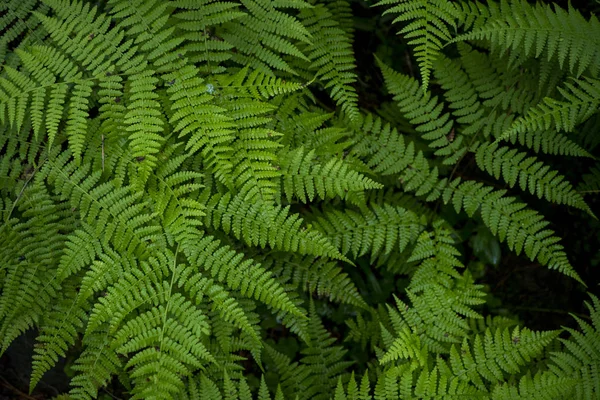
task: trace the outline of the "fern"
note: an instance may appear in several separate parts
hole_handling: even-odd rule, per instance
[[[600,385],[597,378],[599,370],[600,352],[598,345],[598,339],[600,332],[598,328],[600,325],[600,302],[597,297],[591,296],[591,303],[586,302],[586,306],[590,312],[592,325],[576,317],[575,317],[580,329],[579,331],[569,328],[566,329],[571,334],[571,338],[567,340],[561,339],[565,347],[565,351],[556,352],[551,356],[553,363],[550,367],[551,371],[555,372],[558,376],[562,376],[574,380],[574,395],[578,398],[592,398],[600,392]]]
[[[537,332],[518,321],[510,302],[500,304],[509,314],[497,316],[498,300],[486,285],[491,271],[467,245],[484,225],[518,266],[528,259],[575,279],[566,289],[590,276],[577,241],[563,247],[553,225],[553,207],[568,207],[575,224],[595,210],[598,107],[600,103],[598,21],[574,8],[515,2],[383,1],[359,19],[360,2],[284,0],[105,0],[7,0],[0,5],[0,353],[12,353],[14,340],[27,331],[37,331],[29,387],[32,397],[62,357],[70,360],[70,389],[56,398],[96,399],[111,385],[116,396],[143,399],[249,399],[554,398],[598,398],[600,302],[592,294],[588,314],[575,317],[577,327]],[[421,72],[418,80],[398,72],[410,68],[410,50]],[[378,45],[376,62],[365,56],[365,45]],[[400,39],[384,37],[398,23]],[[403,55],[394,44],[399,40],[410,46]]]
[[[304,203],[311,201],[317,196],[324,200],[337,196],[341,198],[349,198],[354,195],[359,196],[365,190],[383,188],[379,184],[357,172],[349,169],[347,164],[341,160],[334,158],[324,164],[319,164],[314,161],[316,151],[312,150],[306,154],[302,147],[287,154],[280,156],[283,160],[281,167],[283,182],[283,191],[288,201],[295,197]]]
[[[557,5],[553,6],[538,4],[534,6],[524,1],[501,1],[499,5],[490,2],[486,13],[477,17],[474,29],[454,39],[456,41],[462,40],[485,39],[504,50],[510,49],[512,54],[533,55],[537,58],[543,55],[549,60],[556,58],[561,68],[568,61],[568,69],[578,77],[589,68],[597,71],[597,62],[599,55],[600,43],[596,41],[600,33],[600,24],[595,16],[586,21],[584,17],[570,5],[568,11],[564,10]]]
[[[525,158],[526,154],[516,150],[491,144],[479,147],[476,154],[476,159],[480,168],[497,178],[502,176],[512,188],[518,182],[522,190],[526,190],[553,203],[566,204],[591,212],[583,199],[562,176],[555,171],[550,171],[550,167],[532,157]]]
[[[438,56],[443,45],[451,39],[450,27],[456,28],[456,21],[461,18],[460,10],[455,4],[448,1],[439,0],[422,2],[407,0],[382,0],[375,4],[376,6],[393,5],[383,13],[390,13],[399,14],[393,22],[410,22],[398,32],[410,40],[407,43],[414,46],[415,56],[419,64],[423,83],[423,89],[427,90],[433,62]]]
[[[500,139],[505,139],[527,130],[547,130],[553,127],[558,131],[562,130],[569,132],[573,130],[576,124],[583,122],[597,111],[600,100],[600,81],[589,78],[584,80],[575,80],[574,83],[567,83],[565,89],[558,88],[560,92],[566,101],[562,101],[550,98],[545,98],[544,101],[533,108],[524,116],[513,123],[511,127],[504,132]]]
[[[326,256],[339,259],[345,259],[329,241],[317,231],[301,228],[302,220],[296,215],[289,215],[289,208],[277,207],[258,202],[252,203],[246,202],[241,196],[231,197],[230,195],[218,196],[212,198],[208,204],[213,210],[207,213],[205,220],[207,225],[211,225],[215,228],[220,228],[227,233],[232,232],[238,239],[243,237],[249,245],[265,247],[268,243],[274,249],[297,252],[301,254],[311,254],[317,256]]]
[[[415,80],[398,74],[386,66],[380,63],[387,87],[402,111],[412,124],[419,125],[416,129],[419,132],[423,132],[422,138],[431,142],[429,147],[436,148],[442,148],[451,144],[448,138],[453,128],[453,122],[447,113],[443,113],[443,104],[439,103],[435,97],[431,98],[431,96],[428,92],[424,92],[426,86],[421,90],[419,83]],[[444,150],[438,150],[435,155],[444,155]]]
[[[370,251],[373,259],[381,252],[387,254],[397,247],[400,252],[404,250],[410,242],[414,241],[421,227],[417,216],[401,208],[395,208],[389,205],[372,204],[370,208],[364,207],[360,213],[353,210],[325,210],[324,214],[316,213],[311,218],[316,229],[324,233],[340,250],[343,255],[350,252],[355,259]]]
[[[267,74],[272,73],[270,68],[291,73],[295,72],[280,54],[286,54],[301,59],[307,60],[307,58],[293,41],[298,41],[302,43],[309,43],[310,32],[295,18],[278,10],[277,5],[267,1],[245,0],[241,2],[248,11],[244,17],[239,18],[224,25],[223,32],[219,34],[224,40],[240,50],[231,56],[232,61],[244,66],[249,65]],[[303,9],[309,5],[301,1],[297,1],[289,5],[296,9]],[[262,37],[267,40],[262,44]]]
[[[20,47],[23,48],[30,44],[40,44],[45,38],[47,33],[34,14],[34,10],[43,15],[47,14],[49,10],[46,4],[41,4],[34,0],[23,1],[11,0],[3,3],[0,7],[0,11],[3,15],[0,24],[0,29],[3,33],[0,39],[0,54],[1,64],[9,65],[15,67],[19,62],[17,57],[9,51],[9,48],[16,49]]]
[[[303,10],[300,16],[307,27],[312,37],[312,43],[306,47],[305,53],[312,62],[309,67],[310,72],[316,71],[316,77],[324,81],[326,88],[330,90],[330,96],[347,116],[354,121],[358,115],[358,96],[354,87],[356,80],[354,56],[352,48],[352,40],[348,33],[336,18],[336,13],[326,4],[319,4],[312,8]]]

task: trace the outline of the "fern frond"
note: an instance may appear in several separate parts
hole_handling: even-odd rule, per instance
[[[367,114],[363,119],[356,132],[365,132],[370,133],[358,136],[352,149],[353,153],[366,160],[367,166],[377,173],[383,175],[391,175],[398,174],[406,169],[413,160],[415,153],[414,141],[408,140],[386,121],[372,114]]]
[[[519,254],[523,251],[531,259],[537,258],[539,262],[553,269],[557,269],[564,274],[580,281],[582,280],[570,264],[567,258],[562,245],[558,244],[560,239],[554,235],[553,231],[545,228],[549,225],[538,212],[527,208],[524,203],[517,202],[514,197],[503,197],[505,191],[496,191],[471,181],[467,181],[459,185],[457,179],[448,186],[448,190],[444,190],[444,201],[448,202],[451,196],[455,210],[463,207],[467,213],[471,215],[481,207],[481,216],[483,221],[493,234],[499,238],[502,242],[506,241],[510,249]]]
[[[231,173],[232,165],[229,159],[232,151],[231,144],[234,138],[233,131],[235,125],[228,116],[224,115],[225,109],[209,103],[212,98],[209,87],[198,75],[199,71],[194,66],[186,66],[165,76],[172,83],[168,89],[172,103],[169,113],[169,121],[173,128],[174,132],[179,132],[179,138],[191,135],[186,144],[186,149],[192,153],[200,151],[204,160],[204,165],[214,171],[216,176],[226,182]]]
[[[418,330],[420,339],[430,352],[448,353],[450,343],[458,343],[471,332],[466,318],[482,318],[471,307],[481,304],[484,294],[480,285],[476,285],[468,272],[461,274],[456,269],[464,267],[457,257],[461,254],[456,250],[451,233],[443,227],[442,221],[438,221],[434,223],[435,232],[422,232],[419,238],[409,261],[423,261],[415,272],[407,289],[407,295],[411,302],[412,308],[396,298],[399,313],[388,305],[390,319],[395,331],[400,333],[409,328]],[[421,366],[426,361],[421,358]]]
[[[518,182],[521,190],[528,191],[540,198],[544,198],[551,202],[570,205],[588,212],[593,215],[583,198],[562,175],[534,157],[527,157],[527,153],[505,147],[501,147],[496,144],[483,144],[477,149],[475,157],[479,168],[489,173],[497,179],[501,177],[513,188]]]
[[[265,345],[265,353],[270,361],[274,371],[279,375],[279,382],[282,388],[283,393],[287,395],[290,399],[297,395],[304,394],[311,387],[312,379],[309,368],[305,365],[293,361],[287,356],[279,352],[270,345]]]
[[[205,220],[206,225],[222,230],[227,234],[231,233],[238,239],[243,239],[248,245],[264,247],[268,244],[271,248],[284,251],[291,251],[306,254],[329,257],[342,260],[347,260],[319,231],[302,228],[302,219],[296,214],[289,214],[289,207],[271,206],[263,202],[256,201],[252,204],[240,196],[232,196],[228,193],[222,196],[215,195],[208,204]]]
[[[504,140],[510,138],[514,135],[531,130],[547,130],[552,128],[569,132],[573,130],[576,125],[584,121],[597,112],[600,105],[600,80],[589,78],[575,80],[571,83],[566,83],[564,88],[557,88],[565,100],[558,100],[547,97],[540,103],[536,106],[528,110],[527,114],[515,120],[509,129],[505,130],[501,137],[497,140]]]
[[[2,34],[0,37],[0,65],[8,65],[16,68],[18,64],[18,58],[10,53],[9,49],[22,49],[32,44],[41,44],[47,35],[46,31],[35,14],[35,12],[44,15],[48,13],[49,9],[46,5],[35,0],[8,0],[0,4],[0,14],[2,14],[0,21],[0,31]]]
[[[338,381],[338,384],[336,388],[335,400],[372,400],[370,393],[370,384],[368,376],[366,373],[361,380],[360,387],[358,385],[355,379],[354,372],[352,372],[351,376],[347,385],[347,389],[345,392],[341,381],[341,377]]]
[[[224,24],[223,31],[219,30],[219,36],[239,50],[231,56],[231,60],[243,66],[248,65],[265,73],[272,75],[272,69],[278,70],[294,74],[294,70],[290,66],[279,54],[286,54],[307,61],[309,60],[300,50],[293,41],[310,42],[310,34],[302,24],[294,17],[277,9],[282,5],[264,0],[241,0],[247,11],[245,16]],[[297,9],[305,7],[306,3],[299,0],[293,4],[285,5]]]
[[[148,254],[149,248],[157,247],[164,247],[164,238],[159,233],[161,229],[158,225],[148,223],[156,216],[146,210],[143,202],[139,202],[143,194],[128,186],[116,188],[109,182],[98,185],[101,171],[90,173],[91,165],[82,164],[79,168],[76,161],[71,159],[70,153],[66,151],[46,163],[40,172],[63,198],[70,199],[71,207],[78,211],[82,220],[95,227],[94,234],[103,238],[105,242],[111,241],[114,246],[115,250],[134,253],[139,250],[138,255]]]
[[[380,363],[384,364],[401,359],[416,360],[417,365],[424,366],[427,361],[427,348],[421,344],[419,337],[406,328],[396,333],[396,338],[391,346],[380,360]]]
[[[208,235],[195,244],[189,243],[189,250],[184,250],[189,261],[196,265],[201,265],[216,281],[224,283],[233,290],[239,291],[245,297],[252,297],[278,310],[290,313],[298,317],[305,316],[288,297],[283,288],[265,268],[250,259],[244,260],[243,254],[237,252],[226,246],[222,246],[221,243]]]
[[[91,7],[89,3],[66,0],[49,0],[45,1],[55,13],[55,17],[47,17],[40,14],[36,14],[50,34],[50,38],[84,69],[94,76],[98,76],[112,70],[113,63],[120,71],[138,72],[146,66],[143,57],[137,56],[132,40],[126,40],[124,32],[119,27],[111,28],[110,19],[106,14],[98,12],[97,7]]]
[[[447,375],[446,371],[437,366],[417,369],[409,367],[408,363],[387,369],[379,376],[375,390],[374,398],[388,400],[400,398],[429,398],[472,399],[485,398],[487,394],[485,390],[481,390],[469,384]]]
[[[74,345],[77,335],[82,329],[87,318],[86,310],[89,305],[86,301],[82,301],[79,297],[76,289],[72,283],[69,286],[62,285],[61,290],[63,297],[58,300],[41,323],[40,334],[37,339],[37,343],[34,351],[30,384],[30,391],[34,388],[41,379],[44,373],[53,367],[60,357],[65,357],[69,347]]]
[[[408,44],[414,46],[414,51],[421,73],[423,91],[428,90],[430,75],[433,63],[438,56],[445,43],[451,40],[450,26],[456,29],[456,23],[461,17],[460,9],[452,2],[445,0],[428,0],[424,1],[414,0],[381,0],[374,6],[392,5],[392,7],[384,12],[384,15],[390,13],[399,14],[392,22],[409,22],[397,33],[409,39]]]
[[[461,380],[465,382],[471,382],[479,388],[485,389],[485,382],[497,383],[505,380],[507,376],[518,373],[531,359],[541,354],[543,348],[558,336],[559,331],[536,332],[516,327],[511,331],[507,329],[497,331],[493,334],[489,330],[483,335],[477,335],[470,344],[466,338],[460,347],[453,346],[450,355],[450,363],[453,373]]]
[[[236,299],[220,285],[216,283],[211,279],[204,276],[198,273],[194,273],[194,269],[187,267],[181,267],[177,274],[178,278],[177,283],[178,287],[182,288],[187,292],[189,297],[196,299],[196,303],[200,303],[205,295],[212,303],[212,309],[217,312],[220,318],[227,322],[232,323],[235,327],[240,329],[256,340],[257,335],[255,328],[251,323],[247,314]]]
[[[132,76],[128,79],[130,84],[127,111],[124,117],[125,129],[129,134],[130,146],[132,150],[132,154],[138,164],[139,184],[145,183],[151,172],[157,165],[157,154],[165,141],[163,135],[164,123],[160,109],[160,104],[157,100],[159,96],[155,91],[158,80],[151,69]]]
[[[316,196],[324,200],[338,196],[343,199],[353,195],[357,195],[368,189],[381,189],[382,185],[349,168],[342,160],[333,158],[324,164],[315,162],[315,149],[306,153],[302,147],[280,156],[283,185],[283,191],[288,201],[296,197],[303,203],[312,202]]]
[[[358,96],[353,85],[358,80],[355,71],[355,59],[352,47],[352,38],[336,19],[340,16],[333,14],[329,4],[318,4],[312,8],[303,10],[299,15],[311,36],[312,44],[307,46],[305,52],[311,61],[309,71],[315,71],[317,79],[324,81],[325,88],[329,89],[331,97],[341,109],[344,114],[353,122],[359,115],[358,104]]]
[[[567,61],[569,69],[577,78],[589,68],[596,72],[598,67],[594,65],[600,58],[600,23],[594,15],[587,22],[582,14],[570,5],[567,12],[556,4],[554,6],[541,4],[532,5],[523,0],[507,2],[503,0],[498,7],[491,5],[476,28],[454,39],[456,41],[485,39],[504,50],[522,53],[526,56],[532,55],[537,58],[544,54],[548,60],[557,57],[561,69]]]
[[[510,69],[493,69],[491,61],[497,62],[492,56],[481,53],[464,44],[458,44],[461,55],[460,60],[451,60],[445,57],[440,58],[434,65],[434,74],[445,91],[444,95],[458,124],[463,124],[463,129],[456,129],[453,133],[453,148],[457,149],[453,156],[444,160],[444,164],[451,164],[464,155],[469,145],[473,142],[472,148],[477,146],[473,139],[469,139],[469,143],[464,143],[463,136],[471,136],[481,133],[486,137],[492,134],[499,136],[514,120],[513,111],[521,112],[536,104],[538,96],[530,95],[535,89],[529,87],[521,81],[517,85],[511,81],[512,73]],[[510,137],[513,144],[517,142],[537,152],[541,151],[548,154],[562,154],[589,158],[590,154],[574,141],[553,130],[535,131],[528,131]],[[502,114],[498,109],[507,110]]]
[[[134,38],[139,52],[144,54],[145,61],[149,61],[157,71],[162,72],[172,71],[182,66],[183,62],[181,52],[176,49],[185,40],[175,33],[175,27],[169,25],[169,16],[172,11],[168,4],[159,0],[133,0],[129,1],[117,0],[108,0],[108,14],[120,22],[115,28],[125,32],[130,38]]]
[[[311,218],[312,224],[340,249],[341,254],[346,254],[350,252],[355,259],[369,252],[373,259],[381,253],[388,254],[396,248],[401,252],[406,248],[409,243],[415,240],[422,228],[422,223],[416,215],[402,208],[396,208],[387,204],[369,204],[368,207],[363,207],[360,213],[350,209],[343,210],[338,209],[329,210],[325,209],[323,213],[315,212]]]
[[[311,302],[310,309],[310,316],[308,333],[311,340],[307,347],[301,350],[302,356],[301,363],[307,366],[311,375],[311,383],[304,394],[308,398],[320,400],[329,398],[330,394],[334,391],[337,381],[337,377],[345,371],[354,362],[346,361],[341,361],[346,351],[340,346],[331,346],[335,341],[324,328],[316,312],[313,301]]]
[[[188,157],[187,155],[178,155],[170,158],[161,164],[148,182],[148,193],[153,202],[153,207],[156,214],[161,216],[164,229],[170,245],[174,245],[175,240],[179,243],[184,243],[200,236],[198,229],[202,224],[201,218],[205,215],[204,205],[190,195],[204,187],[199,181],[204,176],[198,172],[183,170],[182,165]]]
[[[448,139],[449,135],[453,128],[454,122],[448,113],[443,112],[443,103],[439,102],[437,98],[432,96],[430,92],[420,89],[419,83],[414,79],[396,72],[379,61],[379,65],[383,74],[388,91],[392,94],[400,109],[413,125],[417,125],[415,129],[422,134],[422,138],[430,142],[429,146],[438,149],[435,154],[438,155],[446,155],[451,154],[451,150],[453,143]]]
[[[512,136],[508,140],[513,144],[518,143],[531,149],[536,153],[540,152],[548,154],[581,157],[591,157],[590,153],[576,142],[570,139],[565,135],[560,133],[553,129],[540,131],[528,129]]]
[[[495,54],[477,50],[468,45],[459,43],[458,49],[461,55],[461,63],[487,112],[486,118],[482,122],[482,127],[476,129],[483,129],[483,133],[486,138],[492,134],[497,137],[510,125],[515,118],[517,113],[522,114],[541,100],[542,92],[536,82],[537,75],[535,70],[531,71],[522,59],[517,65],[509,66],[506,57]],[[515,73],[518,67],[526,77]]]
[[[286,80],[266,74],[258,70],[250,71],[250,67],[245,67],[235,74],[224,74],[216,77],[218,85],[212,88],[220,96],[231,96],[240,97],[249,96],[258,99],[269,99],[278,95],[293,93],[299,90],[305,86],[300,83]]]
[[[105,328],[91,335],[85,335],[83,339],[84,349],[73,365],[73,369],[77,373],[71,380],[71,389],[69,393],[70,398],[77,400],[91,400],[98,398],[98,392],[105,384],[109,382],[113,375],[123,371],[124,367],[122,359],[116,353],[110,349],[110,343],[109,336]]]
[[[562,351],[553,353],[551,357],[553,364],[549,364],[550,370],[559,376],[563,376],[576,381],[572,395],[576,398],[594,398],[600,394],[600,364],[600,300],[595,296],[591,295],[591,302],[586,302],[586,306],[590,312],[591,324],[579,318],[574,316],[579,326],[579,330],[565,328],[572,336],[568,339],[560,339],[566,348]]]
[[[303,289],[310,293],[315,293],[319,296],[327,297],[333,301],[354,305],[363,308],[368,308],[364,300],[359,293],[354,283],[337,262],[321,258],[316,259],[310,256],[290,256],[282,254],[277,254],[276,260],[272,260],[269,256],[260,261],[272,271],[274,275],[279,276],[287,281],[289,280],[292,285]],[[268,263],[274,264],[269,266]]]
[[[36,325],[49,309],[61,288],[56,278],[56,267],[61,254],[65,239],[59,232],[64,228],[67,232],[73,229],[74,221],[68,217],[65,205],[56,206],[41,180],[37,179],[15,206],[21,215],[20,219],[12,218],[1,225],[0,243],[3,263],[2,290],[0,297],[0,352],[4,352],[13,340],[28,329]]]
[[[231,58],[231,51],[234,46],[216,35],[211,34],[218,27],[226,23],[237,19],[246,16],[246,13],[240,10],[240,4],[236,2],[228,2],[217,0],[177,0],[171,3],[177,8],[172,15],[176,27],[183,32],[179,35],[185,40],[181,45],[181,54],[185,54],[189,61],[199,66],[199,70],[210,75],[222,72],[226,69],[218,64]]]
[[[18,52],[26,70],[37,71],[37,77],[30,78],[26,73],[9,67],[4,68],[7,77],[0,77],[0,121],[15,126],[18,131],[25,122],[26,116],[30,111],[34,132],[37,136],[44,127],[43,122],[48,133],[50,146],[58,134],[58,128],[63,116],[69,84],[82,84],[81,80],[74,76],[74,65],[63,57],[52,57],[58,52],[41,50],[36,57],[23,51]],[[52,70],[57,68],[57,61],[60,68],[57,73]],[[65,81],[56,82],[58,77]],[[83,100],[81,91],[79,100]]]
[[[560,398],[568,398],[571,394],[574,388],[576,381],[566,377],[561,377],[549,372],[545,371],[536,373],[533,377],[529,374],[522,377],[519,381],[518,385],[512,385],[509,383],[503,383],[495,385],[491,394],[491,399],[496,400],[514,400],[526,398],[545,400],[550,400]]]
[[[222,400],[221,392],[218,386],[204,374],[201,374],[200,380],[200,384],[199,399],[209,399]]]
[[[133,391],[133,398],[149,398],[168,399],[183,388],[183,382],[179,376],[188,374],[190,369],[200,367],[204,361],[215,361],[199,340],[201,329],[206,329],[206,322],[199,318],[203,316],[190,303],[183,300],[181,296],[167,294],[164,305],[142,314],[126,323],[116,337],[117,352],[123,354],[136,353],[129,360],[125,367],[132,370],[131,374],[135,387]]]
[[[277,158],[277,150],[282,146],[275,140],[280,134],[263,125],[270,120],[262,115],[274,110],[270,105],[253,100],[240,100],[233,103],[230,109],[234,119],[237,123],[239,129],[237,139],[233,144],[232,164],[233,162],[232,180],[238,193],[244,193],[247,199],[254,197],[258,201],[273,202],[276,194],[280,172],[276,166]]]
[[[526,204],[519,202],[513,197],[505,197],[506,191],[496,191],[476,181],[462,181],[459,177],[450,182],[445,178],[439,179],[437,168],[431,169],[422,153],[419,153],[404,172],[400,178],[406,190],[415,191],[417,196],[427,196],[426,201],[434,201],[441,198],[445,204],[451,203],[457,212],[464,210],[471,217],[481,209],[481,217],[484,223],[499,240],[508,244],[509,248],[519,254],[523,251],[531,259],[537,258],[541,263],[581,282],[580,278],[567,259],[563,246],[558,243],[560,239],[554,235],[554,231],[545,228],[549,225],[538,212],[526,208]]]

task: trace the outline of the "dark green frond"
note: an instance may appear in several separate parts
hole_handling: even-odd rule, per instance
[[[358,117],[358,96],[354,87],[357,80],[355,69],[355,59],[352,47],[352,38],[342,24],[337,20],[340,16],[335,14],[331,4],[318,4],[313,7],[302,11],[300,17],[310,33],[312,43],[306,47],[305,53],[311,61],[309,70],[316,73],[316,78],[323,81],[325,87],[329,90],[331,98],[339,105],[343,114],[353,121]]]
[[[565,100],[557,100],[553,98],[546,97],[543,101],[528,111],[526,115],[514,121],[510,128],[505,131],[499,139],[507,139],[517,134],[528,131],[535,130],[548,130],[553,128],[559,131],[563,130],[567,132],[571,132],[577,124],[583,122],[598,111],[600,104],[600,80],[589,78],[566,83],[564,88],[558,89]]]
[[[428,0],[424,1],[412,0],[382,0],[374,5],[379,6],[393,6],[383,13],[400,14],[394,19],[393,23],[406,22],[405,26],[397,33],[409,39],[408,44],[414,46],[414,52],[420,68],[424,92],[428,89],[430,75],[433,63],[438,56],[443,46],[451,40],[451,27],[456,28],[456,23],[461,17],[460,9],[454,3],[444,0]]]
[[[527,153],[490,143],[479,147],[476,153],[476,160],[479,167],[497,179],[502,177],[512,188],[518,183],[521,190],[528,191],[540,198],[544,198],[553,203],[566,204],[579,208],[590,213],[591,211],[580,194],[576,192],[570,183],[561,175],[556,170],[552,170],[550,166],[546,165],[535,157],[527,157]]]
[[[556,58],[561,68],[568,61],[568,69],[578,77],[589,68],[593,71],[598,72],[597,62],[600,58],[600,23],[594,15],[587,21],[582,15],[570,5],[567,11],[555,4],[553,6],[540,3],[533,5],[523,0],[511,1],[502,0],[499,5],[492,2],[488,2],[489,7],[479,17],[473,30],[458,37],[454,41],[464,40],[485,39],[504,50],[509,50],[514,53],[520,53],[526,56],[532,55],[536,57],[545,56],[548,60]]]

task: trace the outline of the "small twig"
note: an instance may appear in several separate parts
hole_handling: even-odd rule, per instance
[[[583,191],[577,191],[577,193],[582,194],[596,193],[600,193],[600,190],[585,190]]]
[[[105,388],[102,388],[104,392],[105,392],[111,397],[116,400],[122,400],[122,399],[116,396],[110,392]]]
[[[104,139],[104,135],[101,136],[102,143],[101,147],[102,165],[102,170],[104,173],[105,163],[105,154]]]
[[[21,391],[8,382],[4,377],[0,376],[3,382],[2,384],[6,387],[12,391],[16,393],[22,398],[30,400],[39,400],[39,398],[33,397]]]
[[[39,164],[34,170],[28,178],[24,184],[12,205],[12,206],[6,217],[3,225],[7,223],[10,218],[10,216],[14,210],[16,206],[16,205],[21,198],[23,194],[24,191],[31,180],[35,175],[42,165],[44,164],[45,160]]]
[[[570,312],[565,310],[555,309],[542,308],[534,307],[529,307],[517,306],[514,308],[527,311],[544,312],[562,314],[567,314],[574,315],[581,318],[589,320],[591,320],[591,317],[587,315],[578,313]]]

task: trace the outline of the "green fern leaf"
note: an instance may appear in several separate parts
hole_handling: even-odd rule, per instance
[[[519,382],[518,386],[505,383],[501,384],[495,385],[491,395],[491,399],[496,400],[507,400],[527,398],[531,399],[550,400],[558,398],[567,398],[572,392],[575,381],[565,377],[560,377],[550,372],[537,372],[533,377],[528,374],[522,377]]]
[[[600,80],[590,78],[586,78],[565,84],[566,88],[557,89],[566,100],[562,101],[547,97],[540,103],[528,111],[526,115],[514,121],[510,128],[506,130],[498,140],[503,140],[511,137],[516,134],[530,130],[547,130],[553,128],[557,130],[572,131],[577,124],[583,122],[592,115],[596,113],[600,104]]]
[[[465,382],[471,382],[481,388],[485,388],[484,381],[496,383],[504,380],[508,374],[516,374],[530,360],[540,354],[544,347],[559,335],[559,331],[536,332],[525,329],[520,329],[516,327],[511,332],[507,329],[497,330],[494,335],[489,330],[483,335],[477,335],[471,344],[465,339],[461,347],[453,346],[450,355],[450,364],[455,375]]]
[[[396,208],[387,204],[372,204],[362,209],[360,213],[349,209],[344,210],[334,209],[330,211],[326,209],[323,213],[315,213],[311,220],[316,229],[320,231],[345,254],[350,252],[355,259],[369,252],[374,259],[380,252],[388,254],[396,248],[401,252],[406,248],[409,243],[415,240],[422,226],[416,215],[402,208]]]
[[[358,96],[353,85],[358,80],[355,71],[355,59],[352,47],[352,38],[336,19],[338,17],[330,8],[330,4],[319,4],[314,7],[301,11],[300,17],[312,36],[312,43],[306,47],[305,53],[312,62],[309,67],[310,72],[316,71],[316,78],[324,81],[325,88],[329,89],[331,97],[341,109],[344,114],[352,121],[356,120],[359,114],[358,105]]]
[[[302,220],[297,214],[289,214],[289,207],[281,207],[271,206],[265,203],[257,201],[250,203],[240,196],[233,197],[228,193],[222,196],[214,195],[208,204],[205,220],[206,225],[222,230],[226,233],[231,233],[238,239],[243,238],[248,245],[264,247],[268,244],[272,249],[297,252],[301,254],[310,254],[348,261],[319,231],[301,228]]]
[[[560,174],[534,157],[527,157],[527,153],[489,143],[481,145],[476,151],[476,160],[479,168],[486,171],[497,179],[501,177],[512,187],[519,183],[520,188],[554,203],[565,204],[578,208],[593,214],[585,202],[582,196],[576,192],[568,181]]]
[[[398,73],[383,64],[379,60],[379,65],[382,71],[389,92],[394,95],[394,100],[397,101],[400,109],[410,121],[413,124],[417,125],[416,130],[422,133],[422,137],[426,140],[431,142],[428,146],[438,149],[435,154],[438,155],[447,155],[450,151],[445,148],[451,144],[449,140],[450,133],[453,129],[454,122],[448,113],[443,113],[443,104],[438,102],[437,97],[432,97],[431,93],[424,90],[420,90],[419,84],[416,80]]]
[[[532,5],[523,0],[508,2],[504,0],[498,6],[490,4],[489,10],[482,16],[475,29],[454,39],[456,41],[479,39],[485,39],[505,50],[517,51],[527,56],[532,54],[537,58],[545,54],[548,60],[557,57],[560,67],[568,60],[569,70],[578,77],[590,67],[597,71],[597,66],[592,66],[600,58],[600,24],[594,15],[587,22],[582,14],[570,5],[567,12],[554,3],[554,7],[541,4]]]
[[[591,295],[591,303],[586,302],[586,305],[590,312],[591,320],[591,324],[577,317],[574,317],[579,325],[579,330],[568,328],[565,329],[572,335],[569,339],[560,339],[566,348],[562,351],[553,353],[551,357],[553,364],[550,365],[550,370],[554,372],[557,376],[565,377],[575,380],[574,390],[571,395],[576,398],[593,398],[600,394],[600,382],[598,379],[600,373],[600,301],[596,296]]]
[[[452,39],[449,26],[456,28],[456,22],[461,18],[460,9],[452,2],[444,0],[429,0],[425,1],[409,0],[381,0],[374,6],[391,5],[393,6],[384,12],[384,15],[390,13],[399,14],[392,22],[409,22],[398,33],[409,39],[408,44],[414,46],[414,50],[420,69],[423,82],[423,91],[427,91],[429,84],[429,76],[432,69],[432,65],[444,44]]]
[[[316,196],[324,200],[337,196],[344,198],[351,196],[355,192],[361,192],[367,189],[379,189],[383,186],[357,172],[352,170],[341,160],[333,158],[325,164],[314,163],[315,151],[311,150],[307,154],[302,147],[287,154],[280,155],[283,184],[283,191],[288,201],[296,197],[303,203],[312,202]]]
[[[83,341],[85,347],[81,354],[74,363],[73,369],[77,373],[71,380],[71,389],[69,393],[70,398],[77,400],[91,400],[97,398],[100,388],[109,382],[113,375],[123,371],[124,367],[122,361],[114,351],[111,351],[109,337],[105,329],[91,335],[86,335]]]
[[[286,54],[307,61],[309,60],[291,40],[309,43],[310,34],[302,24],[294,17],[277,9],[282,6],[269,1],[259,0],[241,0],[247,11],[245,16],[225,24],[219,34],[225,41],[240,50],[231,56],[231,60],[243,66],[248,65],[267,74],[273,74],[272,69],[293,73],[295,72],[280,54]],[[292,4],[285,4],[294,8],[304,8],[307,4],[299,0]]]
[[[86,311],[87,306],[86,302],[79,299],[77,292],[74,288],[70,288],[64,286],[60,289],[64,296],[57,302],[56,302],[41,325],[40,334],[37,339],[37,346],[34,351],[30,384],[31,391],[40,381],[44,373],[53,367],[60,357],[65,357],[68,348],[74,345],[78,332],[82,328],[87,318]]]

